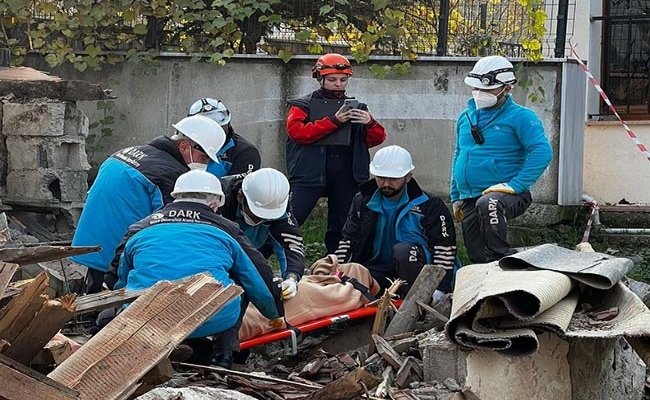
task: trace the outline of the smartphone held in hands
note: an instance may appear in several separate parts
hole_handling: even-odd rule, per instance
[[[358,108],[359,106],[359,101],[356,99],[345,99],[344,102],[344,104],[346,111],[351,109]]]

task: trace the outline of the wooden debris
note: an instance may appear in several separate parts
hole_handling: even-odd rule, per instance
[[[12,345],[3,349],[3,354],[23,364],[28,364],[73,315],[74,307],[74,296],[65,296],[58,300],[49,300],[47,296],[43,294],[48,287],[48,274],[42,273],[29,284],[24,290],[11,300],[7,306],[0,311],[0,339],[5,340]]]
[[[141,381],[141,385],[136,390],[132,397],[142,395],[160,385],[172,379],[175,373],[170,360],[168,359],[164,359],[144,375]]]
[[[394,377],[394,371],[391,366],[387,366],[382,374],[382,381],[377,387],[375,391],[375,396],[381,398],[385,398],[388,394],[388,390],[392,384]]]
[[[390,287],[389,287],[378,301],[378,309],[374,319],[371,334],[376,335],[380,335],[384,333],[384,331],[386,320],[386,314],[391,307],[394,307],[391,302],[392,297],[405,282],[405,281],[398,279],[393,281]],[[372,339],[369,344],[368,355],[372,355],[376,351],[374,342]]]
[[[100,251],[102,246],[56,246],[42,245],[44,246],[13,248],[6,248],[0,249],[0,261],[9,262],[19,264],[32,264],[40,262],[50,261],[77,255]]]
[[[31,362],[30,365],[34,368],[41,365],[43,370],[50,370],[55,366],[59,365],[73,354],[72,347],[69,341],[49,341]]]
[[[7,287],[13,276],[18,268],[18,264],[12,263],[0,262],[0,298],[4,294]]]
[[[391,345],[396,353],[401,354],[407,352],[412,348],[417,348],[419,345],[419,340],[415,337],[412,336],[392,342],[391,341]]]
[[[424,266],[405,298],[398,311],[384,333],[386,335],[392,335],[412,331],[420,315],[420,311],[416,302],[418,301],[426,303],[431,301],[432,295],[444,277],[446,272],[442,267],[428,264]]]
[[[380,373],[382,370],[381,364],[370,364],[355,370],[330,383],[324,387],[311,393],[310,395],[304,397],[302,400],[349,400],[357,398],[379,384],[382,380]]]
[[[448,322],[449,319],[445,316],[436,310],[432,307],[425,303],[420,301],[416,301],[416,303],[420,309],[433,316],[444,323]]]
[[[207,371],[213,371],[224,375],[239,376],[247,378],[265,381],[280,384],[284,384],[298,388],[305,389],[318,389],[324,386],[314,383],[310,383],[310,384],[298,382],[294,382],[277,378],[270,376],[260,375],[231,370],[215,366],[206,366],[187,363],[173,363],[180,366],[181,366],[199,369],[203,369]]]
[[[395,381],[396,385],[400,388],[406,388],[410,383],[418,381],[422,381],[423,375],[422,367],[420,366],[415,358],[409,355],[404,361],[402,365],[399,369],[395,377]]]
[[[9,400],[39,399],[56,400],[63,400],[80,399],[77,392],[34,371],[24,366],[5,356],[0,355],[0,380],[2,383],[0,386],[0,397]]]
[[[206,274],[199,274],[179,282],[171,282],[161,281],[149,289],[61,365],[47,376],[78,391],[81,399],[100,399],[109,400],[126,398],[138,387],[137,382],[145,373],[167,357],[176,346],[227,303],[242,293],[242,289],[234,285],[223,288],[221,284]]]
[[[327,357],[323,355],[320,355],[314,359],[306,364],[298,374],[298,376],[312,376],[316,374],[327,361]]]
[[[135,290],[117,289],[119,290],[107,291],[76,297],[75,305],[76,307],[75,314],[80,314],[119,306],[134,300],[143,294],[147,290]]]
[[[385,339],[378,335],[373,334],[372,339],[375,344],[378,354],[393,367],[397,370],[401,368],[403,361],[402,357],[397,353],[395,351]]]

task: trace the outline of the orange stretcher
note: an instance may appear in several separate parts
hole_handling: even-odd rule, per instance
[[[300,334],[331,326],[337,324],[348,321],[360,319],[376,315],[377,309],[376,305],[353,310],[337,315],[325,317],[300,324],[292,327],[294,329],[287,329],[271,332],[240,342],[240,349],[242,350],[257,346],[259,346],[280,340],[289,339],[291,348],[291,355],[297,354],[297,336]],[[393,304],[397,307],[401,306],[402,300],[393,300]]]

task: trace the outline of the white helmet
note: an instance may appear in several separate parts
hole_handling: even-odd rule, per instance
[[[218,163],[217,153],[225,143],[226,135],[223,128],[211,119],[200,115],[196,115],[184,118],[172,126],[179,132],[199,145],[212,160]]]
[[[501,56],[487,56],[478,60],[471,71],[464,80],[467,85],[479,89],[494,89],[509,84],[511,85],[517,82],[514,73],[514,68],[510,61]]]
[[[210,118],[223,127],[229,124],[231,120],[231,114],[221,100],[216,100],[212,98],[202,98],[192,104],[189,109],[188,116],[191,116],[199,114]]]
[[[242,192],[252,213],[256,216],[263,219],[271,220],[280,218],[285,213],[289,199],[289,194],[290,188],[288,180],[282,172],[271,168],[262,168],[249,174],[243,179],[242,186]]]
[[[183,174],[178,177],[175,183],[174,189],[171,195],[174,198],[183,193],[198,193],[214,195],[217,197],[217,207],[220,207],[224,204],[225,200],[220,180],[214,175],[203,170],[191,170]]]
[[[415,168],[412,162],[412,158],[409,152],[400,146],[392,145],[383,148],[377,151],[369,167],[370,173],[377,177],[400,178],[404,177]]]

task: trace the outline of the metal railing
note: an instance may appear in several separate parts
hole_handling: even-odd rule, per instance
[[[384,55],[399,55],[402,49],[409,47],[421,55],[450,56],[481,56],[489,54],[500,54],[512,57],[524,57],[521,41],[528,36],[527,27],[531,24],[530,17],[518,0],[394,0],[390,2],[391,9],[397,10],[403,17],[397,26],[402,32],[399,40],[382,37],[377,41],[373,54]],[[234,51],[244,53],[261,53],[286,49],[295,54],[311,54],[316,48],[350,54],[350,48],[370,24],[382,24],[382,17],[374,12],[366,0],[350,0],[346,3],[312,0],[282,1],[268,12],[280,15],[283,19],[282,23],[259,22],[259,14],[237,22],[237,28],[242,34],[242,42],[247,41],[246,46],[231,44]],[[562,58],[568,55],[568,42],[573,34],[575,16],[576,0],[544,0],[539,7],[546,13],[545,32],[542,38],[542,54],[546,57]],[[165,28],[153,37],[149,34],[146,43],[139,43],[139,50],[157,49],[167,51],[183,51],[179,38],[179,32],[187,27],[160,19]],[[194,28],[187,32],[200,40],[211,37]],[[300,39],[300,32],[309,31],[313,33],[308,41]],[[46,20],[53,15],[34,15],[35,20]],[[327,13],[322,13],[322,8],[331,4],[335,7]],[[131,29],[128,23],[121,23],[116,29]],[[147,17],[141,17],[137,23],[147,24]]]

